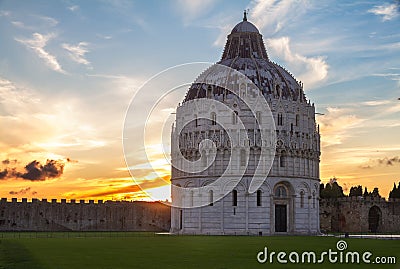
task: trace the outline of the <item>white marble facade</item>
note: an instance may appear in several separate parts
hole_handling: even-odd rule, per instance
[[[270,165],[264,158],[265,147],[260,138],[260,132],[267,131],[257,127],[255,121],[263,121],[267,116],[264,110],[251,114],[241,100],[242,98],[241,85],[237,86],[238,92],[237,96],[217,87],[194,83],[190,88],[183,102],[177,109],[175,126],[172,132],[172,141],[179,144],[178,148],[183,157],[189,161],[196,161],[199,166],[209,166],[203,171],[189,173],[173,166],[171,181],[173,185],[188,188],[206,186],[222,177],[224,183],[218,188],[209,187],[206,192],[186,192],[183,196],[172,189],[172,200],[181,207],[172,207],[171,232],[182,234],[228,234],[247,235],[300,234],[319,234],[319,172],[320,140],[319,131],[315,121],[315,107],[305,97],[302,83],[297,81],[288,71],[269,60],[262,38],[255,26],[245,18],[232,31],[228,38],[220,64],[234,69],[246,75],[260,89],[260,96],[266,100],[270,108],[275,124],[273,132],[276,136],[275,156],[270,170]],[[211,99],[224,103],[227,109],[208,107],[201,112],[209,115],[205,116],[194,110],[194,100]],[[255,178],[262,180],[261,186],[254,192],[249,192],[250,182]],[[216,147],[204,147],[199,150],[199,141],[209,138]],[[179,162],[178,151],[173,147],[171,154],[173,164]],[[210,200],[205,206],[190,208],[198,200]],[[244,154],[247,159],[245,170],[241,175],[238,171],[243,163]],[[228,139],[225,126],[229,126],[229,131],[236,139]],[[210,165],[206,157],[212,155],[216,156]],[[239,118],[245,125],[235,124]],[[261,164],[261,169],[256,171],[257,162]],[[233,164],[226,172],[230,159]],[[191,123],[181,127],[189,119]],[[221,122],[229,124],[222,127]],[[230,190],[226,196],[225,188]]]

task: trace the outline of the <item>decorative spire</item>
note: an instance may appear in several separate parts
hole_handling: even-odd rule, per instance
[[[246,9],[243,14],[243,21],[239,22],[232,30],[230,35],[228,35],[227,41],[225,45],[223,54],[221,60],[222,61],[229,59],[242,58],[255,58],[269,60],[261,35],[258,30],[251,22],[247,21],[247,16],[250,10]]]

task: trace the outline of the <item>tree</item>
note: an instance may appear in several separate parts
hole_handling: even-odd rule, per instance
[[[324,184],[322,183],[320,183],[319,196],[322,197],[322,193],[324,189]]]
[[[331,187],[329,183],[327,183],[325,187],[321,189],[323,190],[320,191],[320,197],[323,198],[330,198],[331,196]]]
[[[362,191],[362,187],[360,184],[357,189],[357,196],[362,196],[363,192]]]
[[[344,195],[342,187],[336,182],[334,182],[332,186],[332,189],[334,197],[343,197],[346,195]]]
[[[368,192],[367,188],[365,186],[363,197],[370,197],[379,198],[381,197],[379,193],[379,189],[376,187],[374,188],[372,192]]]
[[[335,178],[331,178],[329,183],[326,184],[324,188],[320,189],[320,197],[323,198],[335,198],[342,197],[346,196],[344,195],[342,187],[337,183],[337,179],[334,177]]]
[[[363,192],[362,194],[362,186],[360,185],[352,187],[350,189],[349,195],[350,197],[355,196],[355,197],[362,196]]]
[[[364,188],[364,192],[363,196],[364,198],[368,196],[369,196],[369,194],[367,188],[367,187]]]
[[[371,193],[370,195],[373,197],[381,198],[379,197],[381,197],[379,193],[379,190],[376,186]]]
[[[400,198],[400,181],[397,188],[395,182],[392,190],[391,192],[390,190],[389,197],[390,198]]]

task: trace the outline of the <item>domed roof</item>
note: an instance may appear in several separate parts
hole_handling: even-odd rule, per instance
[[[251,23],[247,21],[247,13],[248,12],[244,11],[243,21],[239,23],[232,29],[231,34],[234,33],[255,33],[259,33],[258,29]]]
[[[251,23],[247,21],[246,13],[245,11],[243,21],[236,25],[228,36],[221,60],[217,64],[227,66],[236,70],[247,76],[260,90],[265,97],[277,99],[281,98],[295,101],[306,102],[302,84],[294,78],[294,77],[289,71],[277,64],[269,60],[262,37],[257,28]],[[184,102],[189,100],[206,97],[206,93],[207,85],[197,85],[197,83],[193,83],[186,96]],[[214,90],[214,95],[224,94],[223,89]]]
[[[251,23],[247,21],[243,21],[239,23],[232,29],[231,33],[246,32],[248,32],[259,33],[258,29]]]

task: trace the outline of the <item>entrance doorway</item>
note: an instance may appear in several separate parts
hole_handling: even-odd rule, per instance
[[[368,216],[369,230],[369,231],[374,233],[378,231],[380,221],[381,217],[381,211],[378,206],[374,206],[370,208]]]
[[[287,205],[275,204],[275,232],[287,232]]]

